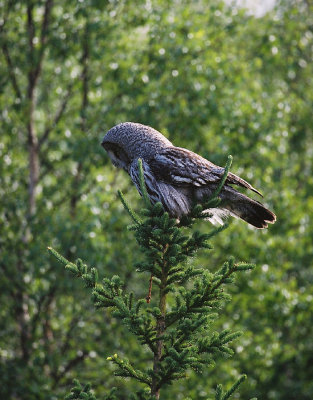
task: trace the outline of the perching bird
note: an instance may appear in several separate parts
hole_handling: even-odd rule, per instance
[[[126,122],[115,126],[106,133],[101,144],[107,152],[113,164],[117,167],[122,168],[129,174],[137,189],[140,193],[138,162],[141,157],[144,172],[144,176],[148,194],[152,203],[161,202],[166,211],[173,217],[179,218],[189,213],[194,203],[200,203],[209,198],[217,187],[223,175],[224,169],[214,164],[195,153],[184,148],[176,147],[158,131],[150,127],[138,123]],[[263,196],[246,181],[232,173],[228,173],[226,181],[219,195],[221,202],[218,207],[208,210],[211,215],[208,219],[214,224],[223,224],[223,219],[229,215],[239,218],[243,220],[257,228],[266,228],[269,223],[275,223],[276,215],[260,203],[235,190],[231,185],[235,185],[247,188]]]

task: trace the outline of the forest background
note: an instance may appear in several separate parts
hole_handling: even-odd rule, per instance
[[[209,369],[201,376],[191,373],[188,381],[169,387],[163,399],[182,399],[186,394],[195,399],[206,399],[218,382],[228,386],[243,373],[248,373],[248,381],[240,387],[240,398],[308,400],[313,398],[313,298],[312,287],[313,225],[309,218],[313,208],[313,136],[312,129],[313,89],[312,50],[313,46],[312,1],[280,0],[267,14],[257,17],[220,1],[117,1],[3,0],[1,4],[0,33],[0,256],[0,398],[16,399],[56,399],[68,392],[73,378],[91,382],[98,396],[115,385],[122,400],[134,383],[115,379],[106,356],[125,351],[130,359],[141,359],[141,348],[110,314],[95,311],[80,282],[74,281],[48,253],[46,247],[50,244],[69,259],[81,258],[99,269],[102,276],[120,275],[131,289],[145,298],[148,283],[136,275],[133,266],[139,256],[132,234],[125,229],[129,219],[116,195],[119,188],[140,208],[139,197],[127,176],[113,168],[100,145],[100,140],[108,129],[119,122],[132,121],[150,125],[163,133],[178,146],[190,148],[219,165],[224,165],[228,154],[234,157],[232,171],[246,179],[263,192],[266,203],[278,216],[276,224],[263,232],[252,228],[240,221],[231,221],[230,227],[215,240],[210,259],[201,252],[195,262],[213,270],[225,261],[225,254],[233,254],[237,260],[253,262],[258,266],[253,272],[240,277],[232,289],[233,299],[227,306],[220,327],[244,330],[244,335],[234,344],[235,356],[213,371]],[[205,232],[208,224],[203,223],[200,228]]]

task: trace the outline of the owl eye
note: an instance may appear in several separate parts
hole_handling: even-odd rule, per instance
[[[108,154],[115,159],[117,158],[116,152],[112,150],[108,150]]]

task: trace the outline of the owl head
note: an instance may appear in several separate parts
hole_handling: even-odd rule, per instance
[[[137,123],[125,122],[115,126],[108,131],[101,142],[102,147],[106,150],[113,164],[117,167],[127,170],[129,165],[134,159],[141,158],[147,160],[155,155],[158,150],[163,147],[172,146],[172,143],[156,130],[150,127]]]

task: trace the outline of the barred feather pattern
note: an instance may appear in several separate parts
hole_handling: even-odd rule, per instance
[[[159,151],[151,161],[151,166],[156,175],[168,174],[167,178],[179,185],[186,184],[191,184],[198,187],[219,181],[222,177],[225,169],[217,166],[195,153],[186,149],[170,146]],[[262,196],[260,192],[247,182],[234,174],[229,173],[227,177],[226,184],[236,184],[251,190]]]
[[[139,175],[137,162],[140,157],[143,163],[144,176],[148,194],[152,203],[161,202],[170,215],[178,218],[190,212],[192,205],[196,202],[202,202],[212,195],[224,173],[224,169],[214,164],[197,154],[189,150],[175,146],[159,132],[152,128],[136,123],[126,122],[111,128],[103,138],[102,145],[108,153],[114,165],[128,172],[138,191],[140,192]],[[229,173],[220,194],[221,202],[218,208],[208,210],[210,214],[209,221],[215,224],[222,224],[224,219],[230,215],[243,220],[256,228],[266,228],[268,224],[276,222],[276,216],[262,204],[235,190],[231,185],[241,186],[262,196],[260,192],[249,183],[233,173]]]
[[[151,170],[149,164],[142,160],[142,164],[144,173],[144,177],[146,186],[150,201],[154,204],[157,202],[161,202],[166,210],[171,214],[169,215],[179,218],[183,215],[188,214],[191,209],[191,203],[186,195],[184,195],[182,191],[178,190],[173,186],[160,181],[157,181]],[[137,189],[140,194],[142,195],[140,187],[139,173],[138,166],[138,159],[135,159],[131,164],[129,170],[129,174]]]

